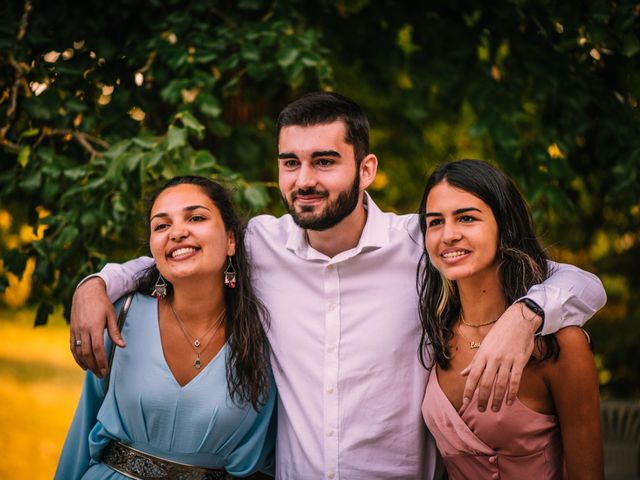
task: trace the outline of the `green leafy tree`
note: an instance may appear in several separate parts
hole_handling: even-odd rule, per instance
[[[3,98],[0,143],[4,151],[0,175],[2,203],[22,210],[32,225],[47,225],[43,239],[3,253],[4,270],[21,276],[29,256],[36,259],[35,281],[42,286],[36,324],[44,323],[54,304],[63,301],[68,312],[71,291],[78,280],[123,250],[129,250],[141,223],[140,201],[150,186],[180,173],[208,174],[236,188],[238,200],[253,209],[264,209],[268,199],[265,184],[259,179],[272,176],[272,166],[262,160],[273,151],[272,141],[274,106],[267,100],[309,81],[317,88],[330,80],[331,73],[316,31],[298,31],[290,18],[278,18],[250,2],[236,9],[223,8],[216,2],[150,2],[141,7],[136,1],[98,5],[93,2],[27,2],[6,7],[0,21]],[[50,211],[50,215],[37,219],[36,209]]]
[[[47,225],[42,239],[1,252],[5,271],[21,275],[29,257],[36,259],[34,278],[40,303],[36,323],[43,323],[54,304],[67,303],[78,280],[110,259],[123,259],[135,253],[141,231],[141,200],[153,184],[179,173],[194,172],[212,176],[235,187],[238,201],[251,210],[283,211],[277,202],[274,118],[289,100],[311,90],[335,89],[362,103],[372,123],[372,147],[381,160],[379,178],[372,187],[374,198],[387,208],[415,212],[426,175],[440,161],[463,157],[478,157],[494,162],[514,177],[528,197],[544,238],[555,257],[599,273],[607,289],[610,304],[590,323],[607,390],[613,394],[640,396],[640,361],[634,353],[640,340],[638,289],[635,274],[640,267],[640,124],[637,111],[640,92],[640,7],[632,1],[595,1],[414,2],[321,0],[317,2],[250,0],[227,2],[211,0],[88,3],[29,1],[6,4],[0,13],[0,202],[35,227]]]

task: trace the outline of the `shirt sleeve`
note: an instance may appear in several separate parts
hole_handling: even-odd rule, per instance
[[[106,292],[110,300],[114,302],[127,293],[135,290],[137,281],[141,274],[154,264],[154,260],[150,257],[143,256],[126,262],[122,264],[112,263],[106,264],[100,272],[86,277],[78,284],[77,288],[89,279],[95,277],[99,277],[105,282],[106,288]]]
[[[553,262],[549,262],[549,270],[550,274],[544,283],[531,287],[525,296],[538,304],[545,312],[544,324],[541,333],[544,335],[556,332],[560,329],[569,326],[582,326],[600,309],[606,304],[606,295],[603,285],[597,276],[572,265]]]
[[[247,257],[250,265],[253,265],[252,258],[252,244],[254,240],[255,233],[255,219],[251,219],[247,224],[243,232],[244,236],[244,243],[247,254]]]

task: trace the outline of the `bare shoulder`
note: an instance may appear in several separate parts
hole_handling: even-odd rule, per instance
[[[568,354],[582,352],[589,353],[591,356],[590,337],[588,333],[580,327],[571,326],[559,330],[555,335],[560,348],[560,357],[563,353]]]
[[[545,371],[549,380],[556,380],[562,382],[569,382],[572,377],[579,378],[589,372],[595,372],[594,358],[590,346],[589,336],[582,328],[571,326],[562,329],[556,332],[555,336],[559,346],[559,355],[557,361],[553,361],[545,362]]]
[[[590,354],[591,350],[590,343],[590,337],[588,333],[580,327],[570,326],[560,330],[553,335],[559,347],[560,355],[558,359],[547,362],[543,362],[543,365],[549,363],[553,364],[561,360],[565,360],[577,352],[584,352]],[[536,342],[532,356],[537,359],[541,359],[544,355],[548,347],[542,343]]]
[[[545,380],[551,394],[560,425],[566,465],[569,478],[602,479],[602,441],[601,437],[598,377],[593,355],[589,347],[588,337],[582,329],[577,327],[567,327],[557,332],[555,336],[560,349],[558,360],[545,362]]]

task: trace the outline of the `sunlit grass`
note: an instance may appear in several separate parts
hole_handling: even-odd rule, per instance
[[[11,311],[0,309],[0,453],[0,479],[51,479],[80,393],[84,373],[77,367],[69,350],[68,327],[59,314],[45,327],[32,328],[34,312],[30,310]]]

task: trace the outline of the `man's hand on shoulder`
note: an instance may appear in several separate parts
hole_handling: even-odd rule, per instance
[[[116,345],[125,348],[125,343],[118,330],[114,307],[107,296],[104,281],[98,277],[93,277],[81,284],[75,291],[72,302],[70,332],[70,348],[76,362],[84,369],[88,369],[100,377],[104,377],[108,369],[104,346],[104,329],[106,324],[110,337]]]
[[[506,393],[506,401],[509,406],[513,403],[517,395],[523,371],[532,353],[534,345],[534,334],[542,322],[542,318],[532,312],[522,303],[515,303],[508,308],[496,323],[484,339],[481,346],[470,365],[462,371],[462,375],[468,375],[463,396],[463,403],[468,404],[477,388],[479,392],[478,399],[478,409],[482,412],[486,408],[493,388],[494,392],[491,408],[497,412],[501,407]]]

